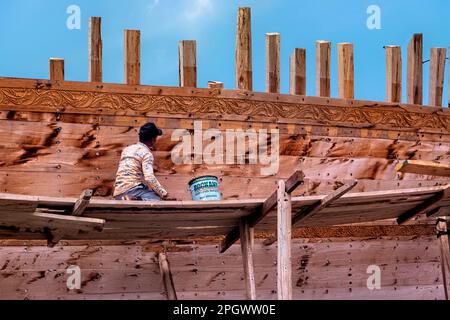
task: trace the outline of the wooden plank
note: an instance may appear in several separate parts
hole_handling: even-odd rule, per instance
[[[306,49],[300,48],[295,48],[293,53],[290,58],[290,95],[306,95]]]
[[[271,93],[280,93],[280,33],[266,33],[266,92]]]
[[[403,224],[411,220],[415,217],[422,214],[427,214],[427,216],[432,216],[435,212],[441,205],[443,201],[447,200],[450,196],[450,185],[447,185],[443,190],[439,191],[434,195],[420,204],[416,207],[404,213],[397,218],[397,224]]]
[[[242,7],[238,9],[236,44],[236,89],[252,91],[253,88],[252,83],[252,46],[251,23],[251,8],[247,7]]]
[[[423,53],[423,38],[422,34],[414,34],[410,41],[408,45],[408,51],[407,74],[407,103],[412,104],[423,104],[423,65],[422,67],[423,59],[422,57]]]
[[[52,81],[64,81],[64,59],[60,58],[50,58],[49,61],[49,79]]]
[[[179,83],[180,87],[197,87],[197,73],[196,50],[196,40],[183,40],[179,42]]]
[[[354,99],[354,66],[353,47],[353,43],[337,43],[338,57],[338,87],[339,97],[343,99]]]
[[[158,255],[159,268],[161,275],[163,281],[164,289],[166,292],[167,300],[178,300],[177,296],[177,292],[176,292],[174,283],[173,282],[172,273],[170,270],[169,260],[168,260],[166,255],[164,252],[160,252]]]
[[[450,288],[450,248],[448,236],[448,232],[447,217],[441,217],[437,219],[436,230],[438,238],[440,253],[442,273],[443,284],[445,296],[445,300],[449,300]]]
[[[320,40],[316,42],[316,96],[321,97],[330,97],[330,73],[331,51],[331,42],[327,41]]]
[[[435,161],[413,160],[405,160],[397,165],[396,168],[397,171],[405,173],[412,173],[424,175],[441,176],[446,177],[450,177],[450,164]]]
[[[90,17],[89,22],[89,59],[88,74],[88,78],[90,82],[102,82],[102,48],[101,25],[101,17]]]
[[[278,191],[275,191],[255,210],[248,216],[248,220],[250,227],[255,227],[258,222],[259,222],[273,210],[277,204]],[[289,177],[285,183],[287,193],[292,193],[299,185],[303,183],[304,175],[302,171],[297,171]],[[219,248],[219,252],[223,253],[233,244],[239,239],[239,228],[234,228],[221,242]]]
[[[277,199],[277,233],[278,237],[277,260],[277,286],[278,300],[292,300],[292,267],[291,254],[292,222],[291,199],[290,193],[286,192],[286,186],[283,180],[278,180]]]
[[[140,73],[140,56],[141,52],[140,47],[140,39],[141,35],[139,30],[124,30],[124,38],[125,58],[124,56],[125,64],[125,84],[130,85],[140,85],[141,78]]]
[[[73,208],[72,215],[75,216],[81,216],[86,208],[89,204],[90,200],[93,195],[93,190],[89,189],[85,190],[84,190],[80,197],[75,204]]]
[[[76,230],[89,231],[102,231],[105,224],[105,220],[101,219],[70,216],[59,214],[54,214],[43,212],[36,211],[32,216],[32,223],[40,227],[48,227],[51,229]]]
[[[332,193],[331,193],[316,203],[299,212],[295,213],[292,223],[293,226],[305,219],[310,217],[318,213],[322,210],[330,205],[336,200],[340,198],[351,190],[357,183],[356,179],[354,181],[345,184]]]
[[[442,100],[445,70],[446,50],[445,48],[430,48],[429,85],[429,106],[442,106]]]
[[[254,270],[253,257],[253,250],[252,246],[253,238],[250,226],[246,218],[242,218],[240,222],[240,238],[242,258],[244,270],[244,279],[246,286],[246,294],[248,300],[256,300],[256,291]]]
[[[208,81],[207,86],[209,87],[207,88],[214,89],[223,89],[224,87],[224,86],[223,82],[215,81]]]
[[[386,54],[386,98],[387,102],[400,103],[402,98],[402,67],[401,46],[385,46]]]

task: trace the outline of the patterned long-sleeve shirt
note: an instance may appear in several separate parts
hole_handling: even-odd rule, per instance
[[[139,184],[145,184],[157,194],[161,197],[163,197],[168,193],[161,185],[156,177],[155,177],[153,168],[154,158],[149,148],[143,143],[140,142],[129,146],[122,151],[121,158],[116,176],[114,192],[113,196],[121,195]]]

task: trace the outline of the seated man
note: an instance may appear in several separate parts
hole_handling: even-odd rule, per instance
[[[121,158],[116,176],[114,192],[113,196],[117,200],[127,200],[160,201],[161,199],[168,200],[176,200],[169,196],[167,191],[163,188],[154,174],[153,166],[154,158],[151,152],[155,147],[157,137],[162,135],[162,130],[156,127],[155,123],[148,123],[140,128],[139,137],[140,142],[127,147],[122,151]]]

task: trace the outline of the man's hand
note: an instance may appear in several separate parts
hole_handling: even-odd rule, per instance
[[[168,192],[163,198],[162,196],[162,200],[167,201],[176,201],[178,200],[174,197],[172,197]]]

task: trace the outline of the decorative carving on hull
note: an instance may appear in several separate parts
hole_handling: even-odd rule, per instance
[[[48,89],[48,90],[25,88],[0,88],[0,106],[4,109],[10,107],[16,108],[22,106],[24,110],[28,107],[39,107],[54,108],[54,112],[63,112],[86,110],[92,113],[133,111],[137,113],[190,114],[234,115],[252,117],[281,118],[299,120],[310,120],[325,124],[337,122],[368,126],[373,125],[381,125],[404,128],[435,128],[450,131],[450,116],[442,113],[419,113],[392,106],[388,107],[364,106],[353,107],[299,103],[294,103],[259,101],[235,98],[184,96],[176,95],[160,95],[80,91]]]

